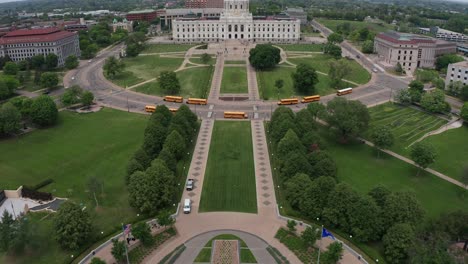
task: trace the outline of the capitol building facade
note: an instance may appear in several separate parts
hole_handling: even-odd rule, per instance
[[[175,19],[172,26],[173,30],[173,40],[177,42],[187,43],[198,42],[217,42],[231,39],[244,40],[263,43],[271,42],[272,43],[293,43],[299,41],[300,37],[300,20],[283,15],[268,17],[254,17],[249,11],[249,0],[224,0],[224,10],[219,17],[199,17],[194,14]]]

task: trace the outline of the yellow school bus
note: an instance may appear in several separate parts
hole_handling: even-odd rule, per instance
[[[178,108],[169,108],[169,111],[173,113],[177,112],[178,110]]]
[[[182,103],[183,101],[183,97],[179,96],[165,96],[163,100],[166,101],[171,102]]]
[[[350,88],[346,88],[344,89],[338,90],[336,94],[339,96],[352,93],[352,90],[354,89]]]
[[[286,105],[297,104],[299,103],[299,99],[295,98],[290,98],[288,99],[281,99],[278,103],[278,105]]]
[[[312,95],[314,96],[309,96],[303,97],[302,103],[307,103],[311,102],[320,101],[320,96],[318,95]]]
[[[247,119],[248,117],[247,113],[243,112],[224,112],[224,118],[242,119]]]
[[[145,111],[151,113],[155,112],[156,108],[156,106],[152,105],[146,105],[145,107]]]
[[[188,98],[187,102],[185,103],[189,104],[206,105],[207,103],[207,99],[195,98]]]

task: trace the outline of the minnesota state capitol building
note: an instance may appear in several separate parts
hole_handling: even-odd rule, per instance
[[[232,39],[245,40],[256,42],[289,43],[298,41],[300,37],[300,20],[282,14],[270,17],[254,17],[249,11],[249,0],[225,0],[223,11],[219,17],[199,17],[194,14],[175,19],[172,26],[173,30],[173,39],[177,42],[183,42],[187,43],[194,42],[215,42]]]

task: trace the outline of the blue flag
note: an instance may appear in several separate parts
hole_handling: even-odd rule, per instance
[[[322,238],[327,237],[331,237],[334,241],[335,239],[335,238],[332,233],[327,230],[328,229],[322,228],[322,234],[321,236]]]

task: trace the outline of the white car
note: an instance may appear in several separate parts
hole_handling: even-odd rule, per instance
[[[378,73],[378,70],[375,68],[374,68],[371,70],[375,73]]]
[[[189,191],[193,190],[194,184],[194,179],[188,179],[186,185],[186,190]]]
[[[189,214],[191,211],[191,200],[189,199],[185,199],[184,201],[184,205],[183,210],[184,214]]]

